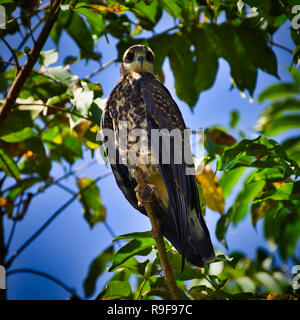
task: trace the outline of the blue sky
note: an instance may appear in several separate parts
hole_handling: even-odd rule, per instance
[[[111,243],[112,238],[103,224],[98,224],[91,230],[82,215],[82,207],[77,200],[61,214],[57,218],[12,264],[11,269],[24,268],[30,268],[46,272],[62,280],[69,286],[75,289],[78,294],[83,297],[83,281],[87,273],[89,265],[94,258]],[[230,111],[237,108],[242,116],[237,128],[231,132],[237,139],[239,128],[247,133],[248,137],[253,138],[258,135],[252,128],[265,105],[256,103],[257,94],[264,88],[277,81],[274,77],[261,72],[259,74],[253,102],[249,102],[249,95],[243,98],[237,89],[229,90],[231,85],[230,76],[230,69],[226,61],[220,59],[216,82],[212,88],[202,93],[192,114],[188,106],[177,98],[174,88],[174,80],[167,59],[164,64],[165,84],[178,104],[188,127],[193,129],[210,127],[214,125],[228,126],[230,119]],[[107,211],[107,221],[117,235],[151,229],[148,219],[131,207],[124,198],[114,180],[112,175],[98,182],[102,199]],[[57,187],[53,186],[44,193],[34,199],[24,220],[17,225],[16,231],[10,248],[9,255],[19,248],[56,209],[72,196]],[[70,294],[60,287],[46,279],[33,275],[20,273],[7,277],[8,299],[66,299]],[[248,217],[235,228],[231,227],[228,233],[228,242],[230,251],[237,250],[247,253],[250,257],[254,257],[258,246],[266,246],[262,232],[262,222],[258,223],[256,230],[254,230]],[[100,82],[103,87],[105,97],[107,97],[119,78],[119,70],[120,64],[115,63],[95,76],[92,80]],[[110,36],[108,44],[103,36],[97,43],[96,49],[103,54],[102,64],[117,56],[115,45],[117,41]],[[291,63],[292,55],[278,48],[273,47],[278,59],[279,74],[282,80],[290,80],[286,67]],[[61,64],[65,56],[78,54],[78,49],[72,40],[64,33],[60,42],[58,64]],[[215,247],[225,251],[223,246],[216,239],[214,234],[216,222],[219,218],[219,214],[208,209],[205,218]],[[275,34],[274,41],[292,49],[295,47],[290,39],[288,22]],[[80,77],[88,75],[100,65],[96,62],[92,61],[87,64],[80,62],[72,66],[71,70]],[[80,175],[96,177],[110,169],[96,164],[79,173]],[[174,25],[173,19],[165,14],[156,28],[156,32],[161,32]],[[226,208],[230,207],[241,185],[237,185],[232,194],[226,201]],[[101,276],[97,284],[97,292],[99,292],[110,275]],[[57,177],[63,174],[62,168],[56,164],[52,170],[52,175]],[[84,159],[77,161],[75,168],[91,160],[90,153],[86,152]],[[74,178],[71,177],[63,183],[75,190]],[[11,222],[5,219],[5,233],[7,238],[11,227]],[[46,44],[44,50],[56,48],[50,38]],[[10,37],[11,47],[16,47],[18,42],[17,37]],[[1,42],[1,55],[8,58],[8,53]],[[283,137],[278,136],[279,143]]]

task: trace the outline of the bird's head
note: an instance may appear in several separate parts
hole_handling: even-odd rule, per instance
[[[155,57],[153,52],[150,48],[146,47],[143,45],[134,45],[127,49],[123,56],[122,64],[121,69],[121,74],[129,74],[135,72],[135,73],[148,72],[152,74],[155,74],[154,58]]]

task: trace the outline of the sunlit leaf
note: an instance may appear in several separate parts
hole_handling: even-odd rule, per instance
[[[0,169],[4,171],[6,174],[7,175],[16,179],[17,180],[21,179],[20,178],[20,171],[17,165],[13,159],[6,153],[1,149],[0,150]]]
[[[84,216],[88,223],[91,228],[96,224],[105,220],[106,212],[105,208],[102,203],[102,201],[100,197],[100,193],[99,189],[92,178],[81,178],[77,180],[77,185],[81,192],[79,198],[83,206],[84,210]]]
[[[206,202],[207,206],[212,210],[216,211],[224,215],[225,203],[222,189],[218,184],[218,180],[213,171],[207,166],[205,166],[205,167],[201,174],[196,175],[196,177],[201,184],[203,189]]]
[[[109,271],[113,271],[115,267],[119,266],[121,264],[127,260],[131,257],[135,255],[140,255],[145,256],[147,255],[151,252],[152,248],[155,244],[155,242],[153,238],[140,238],[138,239],[134,239],[130,241],[124,246],[118,250],[118,251],[115,255],[112,265],[109,269]]]
[[[108,262],[110,262],[113,258],[114,251],[112,245],[105,250],[98,255],[92,262],[90,265],[88,273],[84,281],[84,285],[85,295],[87,297],[89,297],[94,293],[97,279],[102,275]]]
[[[279,82],[281,83],[276,83],[270,86],[261,92],[258,98],[258,101],[263,101],[269,99],[274,100],[281,97],[287,97],[299,93],[299,87],[294,84],[295,83]]]
[[[129,298],[129,297],[132,293],[130,283],[127,281],[118,281],[114,280],[109,282],[108,282],[104,290],[98,295],[96,299],[99,300],[116,300]]]

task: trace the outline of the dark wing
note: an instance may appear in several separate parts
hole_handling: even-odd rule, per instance
[[[175,229],[169,237],[174,241],[173,244],[180,253],[191,263],[198,266],[202,266],[204,262],[211,261],[214,257],[214,252],[207,227],[201,213],[198,192],[194,175],[186,175],[187,164],[176,164],[171,153],[170,164],[164,164],[159,161],[158,166],[169,196],[174,225]],[[150,74],[144,74],[140,81],[141,90],[145,101],[148,126],[148,131],[151,137],[151,129],[167,129],[170,131],[177,128],[183,132],[185,125],[180,110],[172,98],[168,90],[157,80]],[[188,147],[184,148],[185,160],[188,160],[188,164],[193,168],[191,150],[188,142]],[[178,142],[173,144],[174,153],[179,152],[183,155],[182,152],[184,146],[182,138],[182,143],[178,145]],[[165,143],[162,141],[159,148],[158,153],[167,152]],[[170,227],[168,226],[168,233],[170,233]],[[150,146],[155,149],[155,146]],[[157,150],[153,152],[157,153]]]
[[[128,169],[126,165],[120,163],[119,158],[119,152],[114,143],[115,139],[111,137],[114,135],[114,131],[112,119],[110,116],[108,108],[106,107],[102,115],[101,122],[101,128],[102,140],[105,147],[105,151],[109,161],[118,186],[121,190],[125,197],[134,208],[138,210],[142,213],[146,215],[146,210],[142,207],[137,206],[137,199],[134,190],[137,185],[136,181],[129,176]],[[109,105],[109,99],[107,103]]]

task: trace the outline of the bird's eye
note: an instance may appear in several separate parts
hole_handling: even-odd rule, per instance
[[[134,53],[132,52],[128,52],[127,57],[126,55],[126,60],[131,61],[129,62],[133,61],[134,57]]]
[[[147,51],[146,55],[146,59],[149,61],[153,61],[153,57],[154,58],[152,53],[149,51]]]

